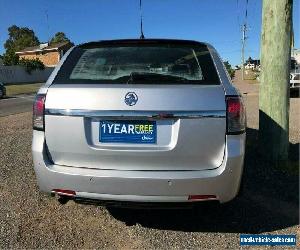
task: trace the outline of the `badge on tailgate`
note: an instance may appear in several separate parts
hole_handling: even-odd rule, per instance
[[[155,144],[157,139],[157,129],[155,121],[122,121],[116,120],[118,121],[100,121],[99,134],[99,141],[103,143],[138,143],[136,144],[142,143]]]

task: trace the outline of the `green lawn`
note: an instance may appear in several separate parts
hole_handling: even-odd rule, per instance
[[[6,88],[7,96],[12,96],[20,94],[25,94],[36,93],[43,83],[34,83],[30,84],[10,84],[5,86]]]

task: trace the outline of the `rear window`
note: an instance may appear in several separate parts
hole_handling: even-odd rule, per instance
[[[207,46],[200,44],[177,44],[165,43],[161,44],[157,43],[153,44],[149,43],[138,43],[103,45],[100,44],[92,46],[80,46],[75,48],[68,57],[55,79],[54,83],[98,83],[149,84],[219,84],[219,79]]]

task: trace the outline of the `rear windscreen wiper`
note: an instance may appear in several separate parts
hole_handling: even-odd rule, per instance
[[[154,81],[152,80],[161,81],[172,81],[176,82],[181,81],[188,81],[188,79],[182,77],[171,75],[161,74],[157,73],[153,73],[149,72],[150,73],[138,72],[131,72],[131,73],[128,77],[127,84],[132,83],[144,81]]]

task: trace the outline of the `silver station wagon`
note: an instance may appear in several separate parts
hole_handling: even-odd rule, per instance
[[[238,193],[242,175],[245,150],[245,111],[241,97],[229,79],[227,72],[216,50],[209,44],[194,41],[161,39],[130,39],[93,42],[82,44],[71,48],[62,59],[46,83],[38,92],[33,109],[33,140],[32,149],[34,166],[40,190],[53,194],[65,200],[72,199],[76,201],[89,200],[107,202],[142,204],[146,205],[167,203],[172,206],[178,203],[194,203],[200,201],[214,200],[224,203],[234,198]]]

